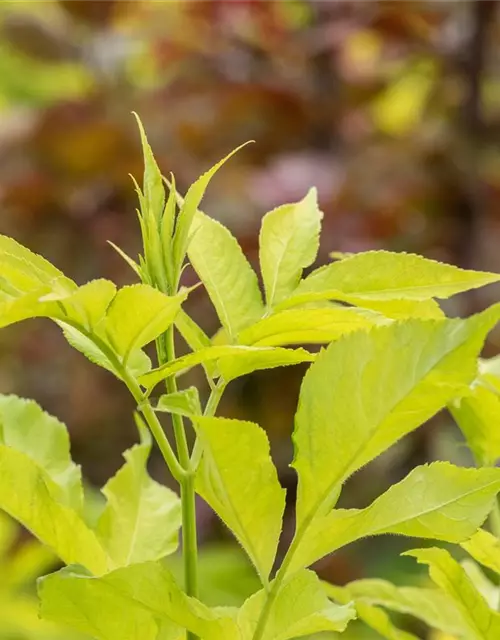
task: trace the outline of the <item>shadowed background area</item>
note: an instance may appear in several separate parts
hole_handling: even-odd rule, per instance
[[[140,113],[162,172],[174,172],[181,190],[229,151],[248,139],[255,140],[224,167],[210,187],[202,208],[231,228],[251,261],[256,263],[258,233],[261,216],[275,205],[300,199],[315,184],[325,216],[320,261],[333,250],[350,252],[376,248],[411,251],[466,267],[500,271],[500,148],[500,27],[498,3],[487,0],[474,2],[259,0],[180,2],[54,0],[45,2],[2,2],[0,6],[0,230],[46,256],[79,283],[101,276],[123,284],[133,281],[133,274],[106,241],[111,240],[134,257],[140,248],[135,196],[129,175],[142,176],[142,155],[132,111]],[[91,484],[101,486],[120,465],[122,451],[136,439],[131,413],[134,405],[114,378],[70,349],[51,323],[35,321],[0,332],[0,390],[34,398],[69,425],[73,454]],[[253,420],[267,428],[274,456],[293,503],[295,479],[288,465],[292,456],[290,434],[303,369],[299,367],[252,375],[231,385],[219,410],[222,415]],[[350,480],[343,503],[362,507],[416,464],[436,458],[467,461],[456,428],[437,418]],[[412,543],[384,539],[368,541],[320,564],[320,575],[338,583],[376,572],[392,579],[414,563],[397,560],[397,552]],[[214,546],[205,558],[208,572],[220,568],[217,578],[221,591],[241,588],[250,577]],[[215,333],[218,322],[203,290],[195,290],[186,307],[208,332]],[[207,545],[229,537],[204,505],[199,508],[200,537]],[[447,306],[450,312],[459,314],[484,307],[493,298],[492,288]],[[165,479],[160,456],[153,458],[154,475]],[[202,384],[202,373],[193,372],[185,383]]]

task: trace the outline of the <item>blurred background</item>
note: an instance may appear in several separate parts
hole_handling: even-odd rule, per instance
[[[251,261],[256,263],[258,231],[262,214],[277,205],[302,198],[311,185],[316,185],[325,217],[320,260],[327,260],[328,251],[357,251],[378,248],[411,251],[466,267],[500,271],[500,8],[495,1],[394,1],[290,0],[120,1],[60,0],[0,2],[0,230],[46,256],[80,284],[101,275],[122,284],[133,281],[133,273],[105,241],[111,240],[133,256],[141,247],[130,174],[142,177],[142,157],[132,110],[139,112],[162,171],[175,173],[181,191],[231,149],[249,139],[256,140],[226,165],[212,184],[202,207],[233,230]],[[90,484],[100,487],[121,465],[121,452],[136,439],[131,413],[134,406],[118,383],[68,347],[56,327],[42,320],[0,332],[0,390],[32,397],[69,425],[74,455]],[[266,428],[282,481],[294,501],[295,479],[288,467],[292,454],[290,436],[302,369],[296,368],[256,374],[231,384],[220,408],[223,415],[254,420]],[[457,433],[446,416],[439,417],[354,477],[341,500],[344,506],[364,506],[415,465],[434,458],[469,461]],[[217,604],[234,603],[257,585],[218,521],[200,503],[199,528],[205,551],[201,562],[209,588],[205,597]],[[381,575],[406,584],[415,579],[412,562],[397,557],[412,541],[383,539],[356,545],[317,566],[321,576],[339,584],[363,576]],[[217,321],[202,289],[191,295],[188,309],[209,333],[217,330]],[[491,292],[460,300],[447,310],[464,314],[490,303]],[[152,460],[153,475],[168,482],[159,457]],[[4,631],[0,620],[0,637],[24,637],[35,631]],[[201,374],[195,371],[185,383],[203,384]],[[374,637],[358,629],[356,638]]]

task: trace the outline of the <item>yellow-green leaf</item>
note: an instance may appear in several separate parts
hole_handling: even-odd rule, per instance
[[[282,519],[285,503],[285,492],[279,484],[276,470],[270,457],[268,440],[264,431],[255,423],[219,418],[198,418],[194,421],[203,446],[203,456],[196,475],[196,489],[234,534],[249,556],[265,585],[274,561],[282,524]]]
[[[461,545],[476,561],[500,575],[500,541],[492,534],[480,528],[472,537]]]
[[[319,235],[321,226],[322,214],[318,206],[316,189],[312,188],[302,200],[296,203],[283,205],[266,214],[262,221],[259,243],[260,247],[260,264],[266,295],[267,306],[271,307],[285,299],[292,293],[299,283],[304,268],[309,267],[316,258],[319,247]]]
[[[188,248],[188,258],[206,289],[220,320],[230,337],[234,339],[241,330],[260,319],[264,313],[264,309],[256,275],[243,253],[237,241],[223,225],[198,211],[193,222],[193,229]]]

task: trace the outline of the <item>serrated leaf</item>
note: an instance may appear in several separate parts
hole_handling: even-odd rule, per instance
[[[4,445],[0,445],[0,475],[2,479],[0,486],[0,507],[29,530],[46,545],[50,547],[66,564],[77,563],[83,565],[96,574],[105,572],[108,568],[108,560],[94,533],[87,526],[76,511],[65,505],[61,499],[61,491],[45,470],[26,454]]]
[[[395,612],[413,616],[421,620],[431,627],[453,635],[460,634],[463,627],[460,612],[449,597],[445,593],[433,588],[405,587],[398,587],[387,581],[379,579],[365,579],[352,582],[342,587],[330,585],[325,585],[325,592],[339,602],[354,602],[359,615],[362,617],[363,606],[380,606]]]
[[[102,491],[108,500],[97,526],[97,533],[102,544],[116,567],[126,566],[131,564],[158,560],[175,551],[178,545],[178,532],[181,525],[181,516],[180,499],[174,492],[153,480],[147,472],[147,463],[151,448],[151,438],[144,436],[144,441],[128,450],[124,453],[125,463],[113,478],[109,480]]]
[[[152,150],[148,142],[144,128],[138,115],[134,113],[139,129],[144,158],[144,177],[143,181],[144,197],[144,205],[146,209],[142,211],[143,215],[146,219],[150,216],[159,221],[163,210],[165,195],[162,176],[153,154]]]
[[[342,632],[356,616],[354,608],[349,604],[343,606],[332,603],[328,598],[316,574],[310,571],[304,570],[284,582],[278,592],[262,636],[262,640],[288,640],[316,633],[328,631]],[[268,595],[265,590],[261,590],[249,598],[240,609],[238,616],[238,624],[242,633],[242,640],[252,640],[257,623]]]
[[[182,415],[187,417],[200,416],[202,412],[198,391],[196,387],[190,387],[179,391],[162,395],[159,399],[157,406],[155,407],[155,411],[172,413]]]
[[[246,352],[246,354],[241,353],[236,356],[229,356],[223,357],[218,360],[218,368],[225,382],[229,382],[237,378],[254,372],[260,370],[264,370],[314,361],[315,355],[303,349],[268,348],[270,349],[253,350]]]
[[[422,257],[417,255],[384,251],[368,251],[319,268],[302,281],[285,305],[290,306],[311,300],[330,299],[342,300],[362,306],[364,300],[388,300],[392,299],[425,300],[433,298],[445,299],[458,293],[477,288],[500,280],[499,274],[466,270]]]
[[[203,456],[196,475],[196,485],[197,491],[235,535],[251,559],[264,585],[274,562],[278,541],[281,533],[282,519],[285,503],[285,492],[279,484],[276,470],[270,457],[268,440],[264,431],[255,423],[227,419],[202,417],[195,419],[195,425],[203,446]]]
[[[500,431],[498,427],[500,419],[500,395],[478,383],[473,385],[469,393],[461,398],[452,401],[449,405],[450,412],[466,438],[467,443],[473,453],[478,465],[490,466],[495,464],[500,457]]]
[[[363,308],[372,310],[381,314],[388,318],[395,319],[419,318],[420,319],[441,319],[446,316],[439,305],[434,299],[424,300],[393,299],[389,300],[364,300],[358,305]]]
[[[191,185],[182,201],[176,224],[173,247],[174,265],[177,270],[180,270],[188,245],[188,240],[192,224],[196,215],[200,215],[198,208],[210,181],[215,174],[223,165],[228,160],[243,147],[246,146],[247,142],[232,151]],[[192,263],[193,261],[190,253],[189,257]],[[232,264],[232,269],[236,266]]]
[[[500,541],[492,534],[480,528],[472,537],[461,545],[476,561],[500,575]]]
[[[308,267],[315,261],[319,247],[319,238],[322,216],[318,206],[316,189],[312,188],[302,200],[295,203],[283,205],[266,214],[263,219],[260,233],[259,244],[260,249],[259,253],[261,269],[266,295],[267,306],[271,307],[288,297],[298,285],[304,268]]]
[[[126,361],[131,352],[151,342],[165,331],[173,322],[182,302],[185,298],[185,294],[180,294],[174,297],[167,296],[148,285],[138,284],[120,289],[109,307],[106,317],[105,326],[101,328],[114,347],[117,353]]]
[[[466,320],[447,320],[435,321],[411,320],[352,333],[333,343],[319,355],[304,377],[301,389],[294,433],[295,458],[293,464],[299,476],[297,511],[298,527],[315,517],[327,514],[336,502],[343,482],[353,473],[431,417],[453,397],[459,396],[461,391],[474,378],[477,357],[487,333],[497,321],[499,308],[495,306]]]
[[[444,461],[415,468],[406,478],[391,487],[366,509],[334,510],[327,515],[315,518],[303,534],[290,566],[291,571],[311,564],[322,557],[362,537],[384,534],[395,534],[453,542],[462,542],[472,535],[484,521],[490,512],[497,494],[500,490],[500,469],[480,469],[455,467]]]
[[[38,588],[41,601],[41,614],[43,618],[64,624],[73,629],[91,635],[99,640],[139,640],[178,639],[180,630],[186,628],[204,640],[238,640],[238,631],[233,620],[224,613],[210,609],[197,600],[187,597],[177,585],[163,563],[148,562],[118,569],[99,578],[93,577],[79,571],[77,567],[71,567],[41,579]]]
[[[259,320],[264,315],[264,309],[256,275],[243,253],[237,241],[223,225],[198,211],[193,222],[193,229],[188,248],[188,258],[206,289],[220,320],[230,337],[234,339],[241,330]]]
[[[184,372],[199,364],[203,364],[218,361],[218,368],[222,367],[231,380],[238,376],[257,370],[312,360],[315,356],[302,349],[283,349],[267,347],[256,347],[229,345],[221,345],[199,350],[174,360],[139,377],[139,383],[150,390],[163,380],[170,376]]]
[[[197,351],[212,346],[212,343],[209,337],[190,316],[181,309],[177,315],[175,321],[175,326],[188,346],[190,347],[192,351]],[[208,379],[216,377],[216,371],[211,362],[209,362],[203,365],[204,370]]]
[[[141,280],[143,278],[140,266],[127,254],[122,249],[112,242],[108,240],[108,243],[132,269]]]
[[[60,297],[59,302],[69,319],[74,321],[83,326],[91,332],[105,317],[109,307],[117,294],[116,286],[110,280],[99,279],[90,282],[77,288],[70,296]]]
[[[238,336],[238,343],[256,346],[276,346],[296,344],[313,344],[330,342],[346,334],[361,328],[368,328],[378,323],[374,319],[352,308],[336,307],[332,308],[298,309],[285,310],[271,315],[246,328]]]
[[[70,444],[67,429],[59,420],[45,412],[34,401],[23,399],[13,395],[0,395],[0,440],[1,444],[25,454],[48,475],[58,488],[60,501],[80,513],[83,506],[83,492],[80,468],[73,463],[70,454]]]
[[[477,590],[463,568],[452,557],[445,549],[430,548],[409,551],[404,554],[416,558],[418,562],[429,566],[430,577],[453,601],[460,613],[464,623],[462,630],[463,637],[472,640],[497,640],[500,636],[500,614],[490,609],[483,597]]]

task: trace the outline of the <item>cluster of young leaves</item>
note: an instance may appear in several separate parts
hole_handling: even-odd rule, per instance
[[[184,199],[177,194],[173,178],[166,199],[163,179],[141,127],[145,161],[144,187],[138,190],[144,253],[136,262],[119,250],[143,282],[117,291],[113,284],[102,279],[79,287],[50,264],[9,238],[0,238],[1,298],[0,318],[3,326],[33,316],[48,316],[61,326],[69,342],[97,364],[110,370],[127,385],[137,403],[141,442],[125,454],[126,463],[104,488],[105,506],[96,523],[86,521],[80,471],[71,461],[66,428],[31,402],[11,396],[0,398],[0,507],[25,525],[69,566],[40,581],[41,615],[102,640],[174,639],[285,640],[325,631],[342,632],[356,615],[386,630],[386,637],[409,637],[392,627],[382,611],[344,591],[332,593],[308,567],[319,559],[360,538],[390,533],[455,543],[471,540],[493,509],[500,486],[500,468],[461,468],[442,461],[418,467],[364,509],[335,508],[344,483],[351,475],[444,408],[473,399],[479,354],[488,333],[500,318],[500,304],[467,319],[446,319],[436,300],[500,280],[496,274],[467,271],[413,255],[374,251],[343,258],[304,275],[317,258],[321,217],[314,188],[300,201],[278,207],[263,218],[260,236],[260,265],[264,298],[256,274],[228,229],[198,210],[204,191],[221,162],[191,186]],[[275,566],[286,496],[270,456],[267,436],[258,424],[213,416],[222,392],[231,380],[256,370],[311,361],[302,384],[293,438],[298,487],[295,536],[279,568]],[[254,566],[263,587],[238,607],[209,607],[197,598],[192,584],[182,589],[161,559],[175,549],[182,505],[183,535],[188,536],[187,494],[193,487],[231,530]],[[189,292],[178,289],[186,255],[210,297],[221,323],[221,330],[210,339],[180,307]],[[146,466],[151,445],[149,428],[181,488],[182,500],[149,477]],[[175,378],[198,363],[204,367],[212,393],[203,410],[196,388],[177,390]],[[182,417],[187,417],[195,430],[196,444],[183,460]],[[164,411],[173,414],[177,456],[157,419]],[[176,359],[170,342],[174,325],[192,351]],[[155,340],[159,363],[154,367],[142,347]],[[150,400],[153,389],[164,380],[168,390],[153,407]],[[328,343],[317,353],[289,345]],[[490,385],[491,365],[482,364],[483,387]],[[184,554],[195,553],[185,537]]]

